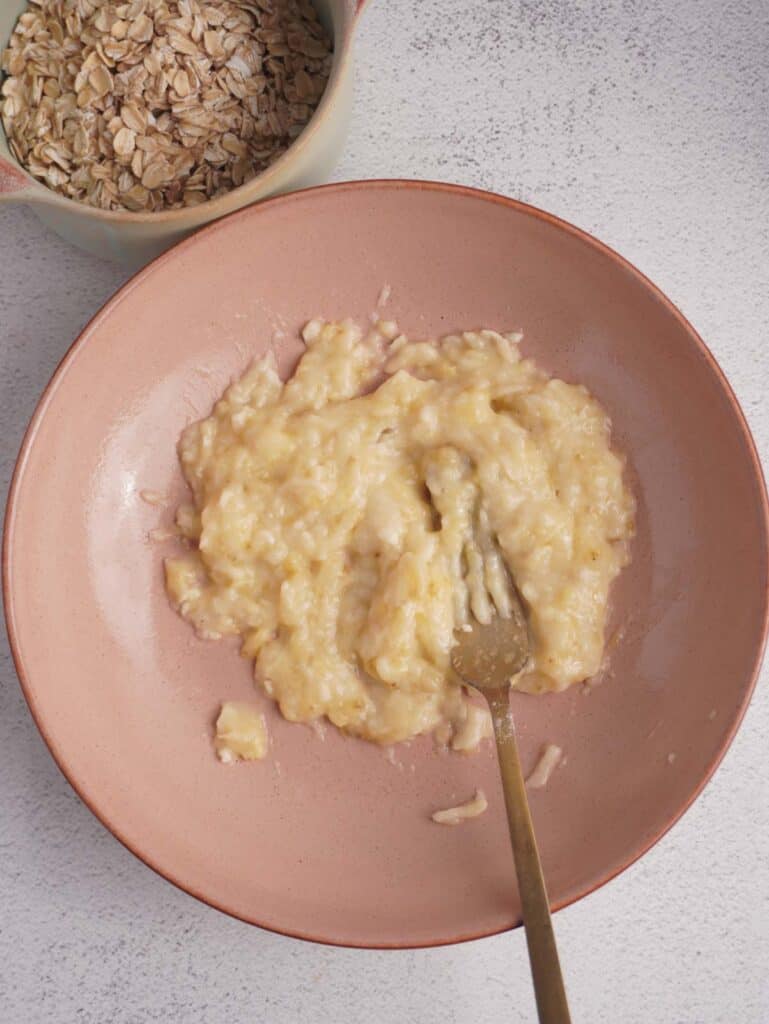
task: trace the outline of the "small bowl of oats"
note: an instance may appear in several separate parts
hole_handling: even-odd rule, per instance
[[[0,201],[29,203],[43,222],[73,244],[105,258],[140,265],[202,225],[267,196],[323,182],[334,167],[345,138],[351,107],[351,45],[361,0],[4,0],[0,4]]]

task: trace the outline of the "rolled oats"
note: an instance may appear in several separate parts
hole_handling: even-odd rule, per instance
[[[61,194],[106,210],[153,211],[198,205],[252,179],[280,156],[303,130],[324,92],[331,66],[331,44],[309,0],[130,0],[33,0],[19,18],[1,62],[5,77],[0,88],[0,115],[13,155],[36,178]]]

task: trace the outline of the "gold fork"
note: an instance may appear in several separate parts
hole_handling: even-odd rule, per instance
[[[517,594],[513,593],[511,617],[493,616],[488,625],[473,620],[471,627],[458,630],[452,653],[453,668],[464,682],[478,689],[486,697],[492,717],[508,818],[509,830],[521,900],[523,918],[540,1024],[569,1024],[570,1018],[551,918],[547,893],[531,819],[509,703],[511,678],[525,666],[529,656],[529,638],[525,617]]]

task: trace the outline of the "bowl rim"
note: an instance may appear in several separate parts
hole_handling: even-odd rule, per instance
[[[339,30],[333,33],[332,65],[328,80],[317,106],[303,129],[282,154],[252,179],[218,196],[196,206],[154,211],[105,210],[57,192],[32,175],[14,155],[1,121],[0,133],[8,149],[8,155],[0,154],[0,165],[4,160],[25,183],[7,199],[58,207],[91,219],[120,226],[130,224],[167,224],[171,226],[213,210],[213,215],[202,222],[201,226],[213,219],[220,219],[252,203],[260,201],[259,196],[265,188],[269,192],[280,186],[279,178],[305,149],[311,138],[316,135],[322,123],[331,116],[351,64],[353,38],[361,8],[356,8],[348,22],[339,25]],[[233,209],[231,203],[233,195],[244,200]]]
[[[45,725],[41,709],[35,706],[21,653],[16,627],[12,585],[14,532],[20,488],[28,458],[47,407],[74,358],[104,318],[109,316],[125,295],[179,251],[197,244],[235,217],[258,216],[261,210],[297,201],[315,193],[388,190],[424,191],[480,200],[533,217],[591,246],[641,282],[679,323],[713,373],[730,404],[750,459],[760,496],[761,517],[769,567],[769,501],[766,482],[754,440],[742,408],[726,376],[705,342],[683,314],[652,281],[619,253],[584,230],[533,205],[497,193],[462,185],[418,179],[367,179],[322,185],[280,195],[232,212],[182,240],[131,276],[87,322],[57,365],[36,406],[23,437],[10,484],[4,524],[2,554],[2,589],[6,624],[11,652],[23,695],[42,738],[61,773],[89,810],[125,848],[162,878],[203,903],[234,918],[276,934],[334,947],[369,949],[420,949],[444,946],[490,937],[520,927],[522,919],[500,928],[470,930],[447,939],[419,942],[363,943],[331,939],[326,936],[272,925],[218,904],[169,870],[154,863],[151,855],[123,835],[119,824],[105,811],[100,812],[68,770],[65,757]],[[757,683],[769,632],[769,583],[764,592],[761,636],[755,652],[747,686],[734,719],[694,790],[657,833],[641,842],[627,860],[568,897],[550,904],[555,913],[602,887],[630,867],[660,841],[683,816],[701,794],[726,754],[743,720]]]

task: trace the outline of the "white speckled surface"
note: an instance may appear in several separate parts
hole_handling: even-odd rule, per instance
[[[765,462],[769,456],[769,56],[769,8],[759,0],[663,2],[561,0],[374,0],[360,31],[357,105],[349,147],[336,178],[407,176],[452,180],[502,191],[549,209],[595,234],[630,258],[679,304],[718,356],[745,409]],[[477,1024],[534,1020],[523,935],[518,933],[455,948],[422,952],[376,953],[318,948],[260,932],[205,907],[163,882],[121,847],[91,816],[60,776],[32,725],[3,639],[0,704],[0,1020],[8,1023],[140,1024],[147,1022],[370,1024]],[[769,695],[766,671],[741,732],[713,782],[684,819],[643,861],[602,890],[555,919],[576,1021],[598,1024],[765,1024],[769,1019],[769,770]],[[43,229],[28,211],[2,207],[0,211],[0,481],[4,495],[24,426],[46,381],[77,331],[123,279],[125,272],[74,251]]]

